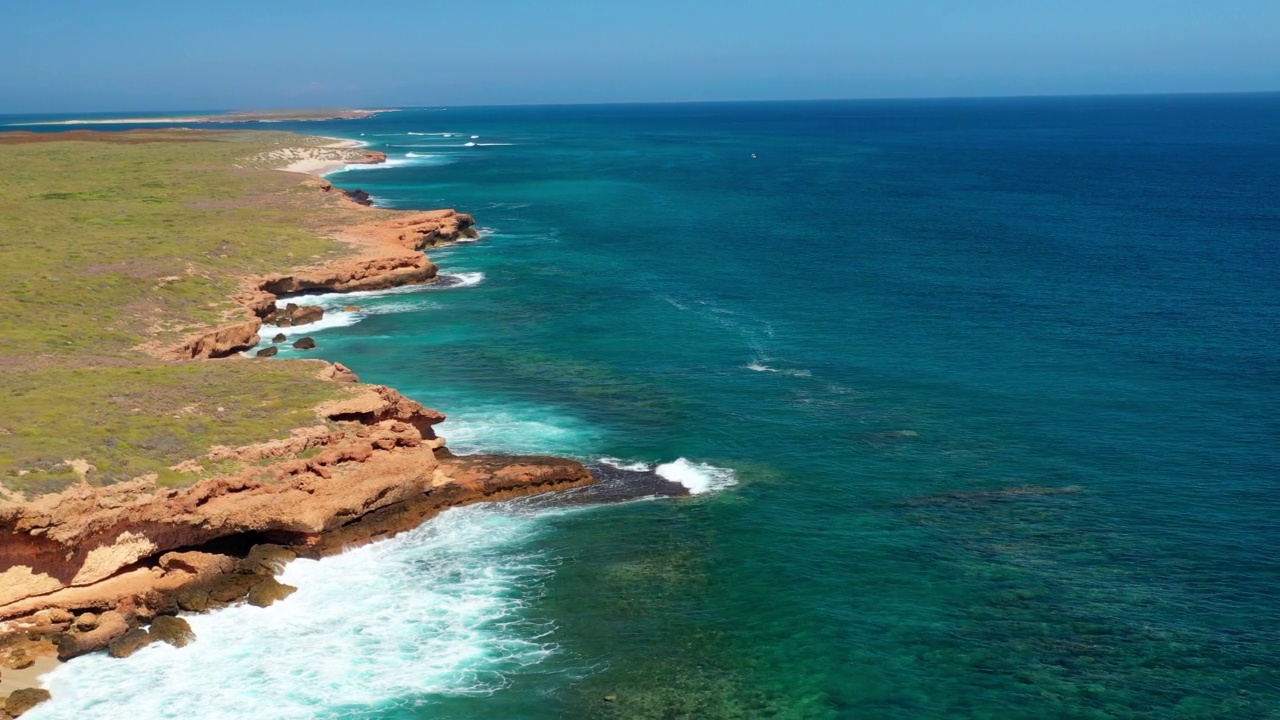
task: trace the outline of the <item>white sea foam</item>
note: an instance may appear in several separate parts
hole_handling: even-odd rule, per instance
[[[455,160],[450,155],[441,153],[418,153],[410,151],[406,153],[406,158],[411,165],[416,166],[439,166],[452,164]]]
[[[450,288],[465,287],[472,287],[480,284],[485,278],[484,272],[459,272],[457,273],[442,274],[442,276],[447,282],[446,287]]]
[[[524,618],[525,603],[539,594],[542,581],[552,572],[553,562],[531,550],[546,527],[542,516],[512,504],[483,504],[448,511],[413,531],[320,561],[298,560],[288,566],[280,580],[298,587],[297,593],[265,610],[245,605],[188,618],[198,640],[181,650],[157,643],[124,660],[96,654],[70,660],[45,678],[54,698],[26,714],[30,720],[78,720],[84,718],[129,718],[137,720],[252,718],[283,719],[362,715],[395,702],[420,702],[449,696],[490,694],[506,686],[510,673],[538,662],[556,650],[548,636],[555,628]]]
[[[468,141],[464,143],[443,143],[439,142],[423,143],[413,143],[391,144],[386,146],[390,148],[431,148],[435,149],[444,148],[457,148],[481,146],[490,146],[513,145],[515,143],[477,143],[473,141]]]
[[[278,305],[294,303],[300,306],[319,306],[325,308],[324,316],[316,322],[303,325],[283,327],[264,325],[260,332],[262,342],[242,354],[249,357],[258,349],[271,345],[270,338],[279,333],[290,339],[313,334],[329,329],[354,325],[369,316],[418,311],[439,306],[427,299],[432,292],[454,288],[475,286],[484,281],[484,272],[441,273],[442,282],[435,284],[406,286],[381,290],[340,293],[317,293],[297,295],[279,301]],[[390,303],[377,301],[382,298],[407,295],[422,295],[415,300]],[[291,352],[291,348],[285,345],[280,348],[283,353]],[[359,310],[345,310],[341,308],[356,306]]]
[[[714,466],[704,463],[694,463],[682,457],[672,462],[659,465],[654,469],[655,473],[667,480],[681,484],[688,489],[690,493],[696,495],[727,488],[737,484],[736,474],[733,470]]]
[[[358,314],[369,316],[394,314],[419,311],[430,309],[438,309],[442,306],[438,303],[426,301],[421,299],[399,302],[384,302],[362,306]]]
[[[346,164],[324,173],[326,177],[334,174],[351,171],[365,171],[383,169],[402,166],[412,163],[412,159],[400,158],[389,158],[382,163],[370,164]]]
[[[446,436],[450,448],[460,453],[497,452],[519,454],[541,454],[580,455],[598,444],[599,434],[594,428],[551,407],[540,405],[525,405],[513,404],[478,406],[472,401],[465,409],[453,411],[446,408],[448,416]]]
[[[652,466],[643,462],[629,462],[617,458],[609,457],[603,457],[599,459],[600,463],[606,465],[622,470],[637,472],[648,472],[653,470]]]
[[[793,369],[777,368],[766,365],[759,362],[753,361],[744,368],[758,372],[768,372],[797,377],[812,377],[812,371],[805,369]]]
[[[362,163],[346,164],[325,174],[327,176],[341,172],[354,171],[370,171],[409,166],[430,166],[451,164],[453,160],[447,155],[441,154],[420,154],[409,152],[403,157],[389,157],[382,163]]]

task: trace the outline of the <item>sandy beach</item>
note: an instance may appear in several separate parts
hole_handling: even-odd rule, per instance
[[[34,687],[42,687],[40,678],[61,664],[55,657],[44,656],[37,658],[33,664],[26,668],[16,670],[7,668],[0,671],[0,697],[5,697],[17,690]]]
[[[286,171],[321,176],[340,169],[348,164],[372,162],[367,154],[359,150],[365,144],[355,140],[333,138],[334,142],[320,147],[306,148],[288,148],[273,152],[268,159],[280,163],[280,168]]]

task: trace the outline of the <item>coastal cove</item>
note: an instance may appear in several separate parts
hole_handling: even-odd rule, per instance
[[[224,253],[212,240],[161,276],[218,277],[205,263],[251,263],[276,286],[199,288],[201,301],[259,290],[323,315],[317,323],[269,325],[216,351],[275,357],[173,362],[172,368],[245,367],[274,378],[200,385],[231,413],[280,396],[293,428],[311,423],[330,390],[378,385],[397,391],[374,402],[430,443],[420,424],[448,439],[441,467],[470,453],[564,458],[553,467],[591,470],[593,486],[469,505],[396,526],[401,533],[322,558],[305,552],[270,577],[296,590],[265,608],[243,604],[185,617],[197,639],[182,649],[155,642],[122,659],[84,654],[44,676],[55,698],[23,716],[37,720],[128,713],[130,717],[608,718],[1269,717],[1280,704],[1277,527],[1275,424],[1280,222],[1280,100],[1267,96],[418,109],[276,127],[316,135],[315,178],[280,196],[324,199],[326,211],[259,216],[273,227]],[[299,270],[351,259],[305,243],[363,224],[338,215],[384,221],[445,206],[475,221],[475,234],[417,242],[404,273],[435,273],[435,283],[341,288]],[[15,172],[5,205],[108,202],[82,186],[24,190],[34,178]],[[41,320],[16,303],[14,327],[40,327],[40,357],[86,329]],[[214,223],[246,211],[229,187],[197,206]],[[165,193],[130,177],[131,213]],[[99,472],[132,469],[104,438]],[[225,155],[228,161],[300,146],[294,140]],[[148,439],[126,441],[154,465]],[[158,316],[200,304],[176,297]],[[361,384],[311,381],[320,370]],[[182,346],[186,332],[168,331],[163,347]],[[107,317],[99,348],[121,323]],[[279,232],[304,226],[310,240]]]

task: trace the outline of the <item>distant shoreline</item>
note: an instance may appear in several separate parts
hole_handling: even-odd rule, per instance
[[[307,111],[239,111],[202,115],[118,118],[78,119],[21,123],[12,123],[11,126],[61,126],[84,125],[153,124],[194,123],[263,123],[362,119],[388,112],[395,112],[394,109],[351,109],[347,110]]]

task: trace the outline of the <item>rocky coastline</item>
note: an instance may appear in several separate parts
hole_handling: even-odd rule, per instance
[[[350,368],[317,360],[294,360],[313,363],[320,378],[350,385],[343,398],[317,406],[315,424],[294,430],[290,437],[239,447],[216,447],[171,469],[190,480],[174,485],[149,476],[98,488],[84,484],[25,502],[0,501],[0,679],[12,671],[103,650],[121,658],[156,640],[181,645],[193,639],[179,612],[200,612],[242,602],[265,607],[293,592],[274,577],[293,557],[320,557],[411,529],[442,510],[471,503],[587,486],[596,481],[589,469],[572,460],[538,456],[454,456],[434,430],[446,417],[384,386],[362,384]],[[235,299],[243,309],[242,317],[167,347],[145,348],[166,361],[268,362],[239,356],[259,343],[264,323],[281,324],[315,316],[284,301],[295,293],[375,290],[437,281],[437,268],[423,253],[424,248],[476,236],[471,216],[451,210],[400,213],[349,227],[338,236],[356,251],[342,260],[245,280]],[[0,697],[0,719],[19,715],[43,690],[21,687],[10,696],[12,709]],[[342,202],[365,206],[369,196],[313,178],[305,183],[318,192],[342,194]],[[362,151],[367,162],[380,162],[380,155]]]

